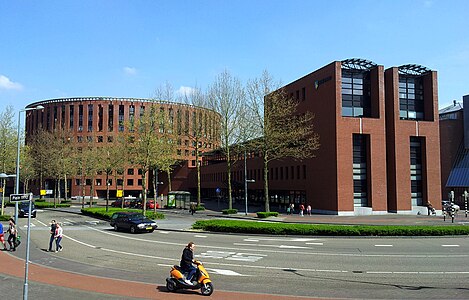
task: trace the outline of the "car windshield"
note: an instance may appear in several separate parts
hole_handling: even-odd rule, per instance
[[[131,220],[141,220],[145,218],[143,215],[144,214],[132,214],[134,215],[130,215],[129,218]]]
[[[28,208],[29,204],[28,206],[28,202],[21,202],[20,206],[23,208]],[[30,203],[32,204],[31,207],[33,210],[35,206],[34,207],[34,203]]]

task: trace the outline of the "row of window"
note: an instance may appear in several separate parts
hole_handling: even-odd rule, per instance
[[[342,116],[351,117],[371,117],[371,94],[370,71],[362,70],[346,70],[342,70],[341,92],[342,96]],[[409,76],[399,75],[399,102],[400,118],[408,120],[423,120],[425,116],[424,113],[424,102],[423,81],[422,77]]]
[[[268,173],[269,175],[269,180],[284,180],[307,179],[307,172],[306,165],[298,166],[290,166],[270,168]],[[203,174],[202,175],[201,181],[206,182],[222,182],[227,180],[227,174],[223,172],[219,173]],[[262,182],[264,178],[264,169],[248,169],[247,172],[247,179],[253,179],[257,181]],[[244,170],[232,171],[232,180],[239,182],[244,182]]]
[[[99,179],[95,179],[95,186],[102,186],[104,181],[104,180],[97,178]],[[126,182],[127,183],[126,186],[134,186],[134,179],[127,179]],[[116,181],[116,185],[119,186],[123,186],[123,179],[117,179]],[[82,181],[80,180],[82,179],[75,179],[75,184],[76,186],[80,186]],[[85,185],[90,186],[91,186],[91,179],[86,179],[85,181]],[[137,182],[137,186],[142,186],[142,179],[138,179]],[[108,185],[112,187],[113,181],[112,179],[108,179]]]
[[[172,133],[176,124],[176,133],[179,135],[192,135],[210,139],[218,137],[216,119],[207,113],[202,111],[193,111],[177,109],[175,114],[173,107],[167,109],[169,125],[165,128],[164,122],[160,122],[159,128],[159,132],[165,132]],[[66,128],[65,120],[66,112],[66,105],[62,105],[60,116],[57,105],[51,108],[47,107],[44,111],[37,111],[32,114],[34,128],[29,128],[30,131],[37,128],[56,129],[58,121],[62,128]],[[87,120],[86,124],[87,132],[93,132],[94,128],[95,104],[89,104],[87,105],[78,105],[78,123],[76,128],[78,132],[83,132],[85,127],[84,121],[85,107],[87,111]],[[109,103],[107,111],[107,132],[113,132],[114,128],[114,105]],[[118,105],[118,124],[117,128],[119,132],[125,131],[125,105]],[[97,105],[97,131],[101,133],[104,129],[104,107],[101,105]],[[136,109],[134,105],[129,105],[129,131],[134,131],[133,125],[135,121],[136,113]],[[75,105],[69,105],[69,121],[68,128],[74,131],[75,121]],[[145,106],[139,106],[139,116],[143,116],[145,112]],[[165,108],[160,106],[160,113],[165,113]],[[45,124],[41,121],[44,120],[45,113]]]

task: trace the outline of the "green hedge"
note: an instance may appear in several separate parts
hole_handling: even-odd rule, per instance
[[[222,210],[222,213],[225,214],[237,214],[238,212],[238,210],[236,209],[226,209]]]
[[[101,219],[107,220],[111,220],[110,219],[113,213],[121,211],[138,212],[142,212],[142,210],[140,209],[129,209],[123,208],[125,209],[119,208],[109,207],[108,211],[106,213],[106,208],[98,207],[93,207],[91,208],[85,208],[81,209],[81,212],[86,215],[87,215]],[[163,219],[165,218],[164,214],[157,212],[156,215],[153,211],[147,210],[146,213],[146,217],[153,220],[158,219]]]
[[[0,221],[8,221],[11,217],[12,219],[12,216],[5,214],[4,215],[0,215]],[[6,241],[6,238],[5,239]]]
[[[265,218],[273,216],[276,217],[280,214],[277,212],[257,212],[257,217],[260,218]]]
[[[53,202],[40,202],[34,201],[36,208],[54,208],[54,204]],[[59,208],[68,207],[72,206],[68,203],[57,203],[55,206],[55,207]]]
[[[243,233],[282,235],[302,235],[325,236],[432,236],[455,235],[469,235],[469,226],[459,225],[435,226],[407,226],[391,225],[387,226],[357,225],[339,225],[317,224],[300,224],[282,223],[260,222],[233,220],[202,220],[194,223],[193,228],[208,231],[220,232]]]

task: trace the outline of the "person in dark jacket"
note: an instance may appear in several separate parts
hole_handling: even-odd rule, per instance
[[[191,280],[197,269],[193,266],[193,263],[195,263],[194,259],[194,255],[193,250],[194,252],[195,245],[193,242],[189,242],[187,246],[184,248],[181,259],[180,265],[184,273],[188,273],[186,277],[186,278],[185,282],[192,285]]]
[[[55,239],[56,229],[56,221],[54,220],[52,220],[50,224],[50,236],[49,247],[48,251],[51,252],[52,252],[52,246]]]

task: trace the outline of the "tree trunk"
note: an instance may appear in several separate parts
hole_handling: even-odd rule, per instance
[[[156,207],[158,199],[158,168],[154,168],[153,171],[154,174],[153,179],[154,198],[154,213],[156,213]]]
[[[90,198],[89,207],[91,208],[93,204],[94,188],[94,182],[95,178],[93,175],[91,178],[90,194]]]
[[[231,176],[231,164],[230,151],[228,147],[227,150],[227,168],[228,186],[228,199],[229,209],[232,209],[232,195]]]
[[[85,186],[86,180],[85,176],[82,176],[82,181],[81,183],[82,191],[81,195],[82,199],[81,198],[82,202],[82,209],[84,208],[85,204]]]
[[[64,185],[65,193],[64,198],[66,202],[68,199],[68,189],[67,176],[68,175],[64,174]]]
[[[106,172],[106,184],[105,182],[106,186],[106,212],[110,211],[109,210],[109,183],[108,185],[109,179],[109,172]]]
[[[146,194],[146,173],[143,169],[142,172],[142,195],[143,201],[142,203],[143,215],[146,216],[146,203],[147,199]]]
[[[199,152],[197,148],[196,156],[197,174],[197,205],[200,206],[201,202],[201,190],[200,173],[200,169]]]

